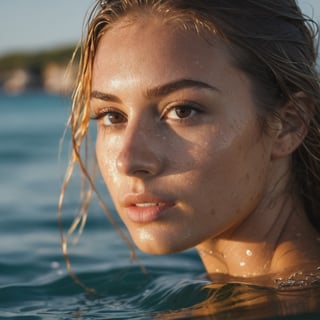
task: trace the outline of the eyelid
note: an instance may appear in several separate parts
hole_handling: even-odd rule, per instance
[[[199,104],[195,102],[187,100],[182,100],[178,101],[172,102],[166,105],[160,115],[161,120],[165,118],[166,114],[175,108],[182,107],[189,107],[194,110],[198,113],[200,113],[204,111],[202,106]],[[106,107],[102,108],[95,108],[99,110],[95,112],[93,107],[92,110],[90,114],[90,119],[93,120],[98,120],[102,118],[107,114],[111,112],[119,113],[120,114],[125,118],[127,118],[127,114],[117,108],[113,107]]]
[[[127,115],[123,112],[116,108],[112,107],[104,107],[106,108],[101,108],[99,111],[95,112],[96,111],[91,111],[90,115],[90,119],[93,120],[98,120],[102,118],[108,113],[112,112],[121,114],[123,117],[127,118]]]
[[[167,113],[171,111],[172,109],[180,107],[189,107],[199,113],[203,112],[203,109],[200,104],[199,104],[195,102],[184,100],[180,100],[182,101],[178,101],[167,104],[163,111],[161,117],[161,119],[164,119]]]

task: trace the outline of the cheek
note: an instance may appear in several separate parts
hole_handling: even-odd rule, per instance
[[[234,198],[234,204],[242,202],[240,198],[245,199],[249,194],[251,198],[257,198],[266,181],[270,160],[268,147],[264,147],[264,142],[260,135],[257,127],[249,124],[247,122],[240,125],[238,122],[237,127],[224,127],[224,130],[217,130],[211,134],[211,139],[204,139],[201,145],[197,146],[193,152],[197,165],[201,171],[201,176],[199,180],[206,181],[208,189],[215,190],[222,198],[226,197],[225,201],[229,202]]]
[[[198,139],[191,144],[190,153],[194,167],[202,171],[206,174],[211,172],[216,173],[223,172],[225,167],[231,162],[235,160],[234,154],[240,156],[241,149],[237,136],[232,130],[226,130],[221,126],[215,126],[207,129],[203,134],[198,136]]]
[[[119,184],[119,176],[117,170],[116,161],[119,150],[117,150],[116,146],[119,145],[118,140],[120,140],[115,137],[111,137],[105,140],[103,133],[98,133],[96,144],[96,154],[100,171],[108,188],[110,189],[110,192],[112,192],[112,187]]]

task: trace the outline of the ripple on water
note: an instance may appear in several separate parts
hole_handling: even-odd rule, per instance
[[[215,319],[270,319],[274,319],[275,313],[282,313],[288,305],[298,297],[304,297],[309,294],[320,301],[320,288],[314,289],[313,292],[306,290],[287,292],[281,291],[281,295],[276,294],[276,290],[240,284],[211,285],[205,278],[198,278],[193,274],[175,272],[171,269],[159,268],[154,267],[148,268],[148,275],[144,274],[139,267],[127,266],[101,271],[83,272],[79,274],[80,279],[88,286],[97,290],[95,295],[88,294],[83,290],[66,274],[59,276],[55,274],[40,283],[7,286],[0,289],[0,308],[3,315],[7,314],[7,318],[21,317],[19,319],[81,319],[197,319],[201,316],[215,315]],[[302,319],[319,319],[320,311],[319,307],[310,310],[312,313]],[[292,312],[301,314],[303,311],[296,309]],[[296,319],[294,318],[283,317],[283,319]],[[300,307],[304,302],[300,299]]]

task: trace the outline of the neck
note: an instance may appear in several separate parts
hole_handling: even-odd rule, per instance
[[[301,270],[301,266],[309,264],[316,269],[320,264],[320,247],[317,233],[310,224],[301,206],[288,193],[277,197],[276,201],[268,201],[268,205],[263,205],[258,208],[243,222],[231,231],[225,233],[216,238],[208,240],[198,245],[197,249],[209,274],[212,275],[222,274],[239,278],[249,278],[271,275],[277,275],[285,273],[288,274]]]

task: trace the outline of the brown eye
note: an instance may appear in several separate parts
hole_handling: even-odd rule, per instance
[[[175,109],[176,115],[180,118],[185,118],[191,115],[191,114],[193,110],[189,107],[184,106],[182,107],[178,107]]]
[[[118,124],[126,122],[126,117],[122,114],[118,112],[113,111],[109,111],[104,114],[102,118],[103,120],[103,124],[107,126],[112,126],[110,125]]]
[[[95,114],[93,110],[93,114],[89,117],[93,120],[98,120],[105,126],[110,126],[120,124],[127,122],[127,117],[123,112],[118,110],[119,109],[111,108],[107,108],[96,113]]]
[[[168,112],[167,111],[166,118],[174,120],[178,120],[188,118],[194,116],[196,113],[197,112],[193,106],[185,105],[181,106],[172,107]]]

